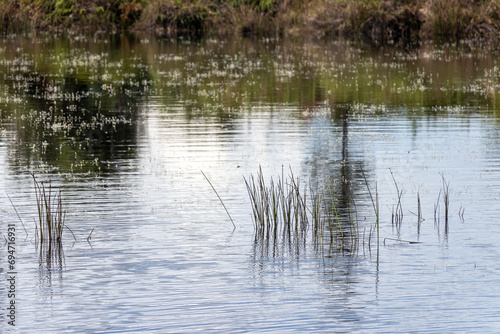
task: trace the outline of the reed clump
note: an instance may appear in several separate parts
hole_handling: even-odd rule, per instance
[[[358,215],[358,210],[350,181],[342,180],[335,182],[328,180],[322,184],[310,185],[307,192],[307,186],[301,186],[300,179],[294,176],[291,170],[287,176],[283,172],[276,178],[271,177],[267,182],[260,167],[257,174],[244,179],[251,204],[255,229],[255,244],[271,244],[276,245],[280,242],[289,245],[295,245],[304,244],[309,234],[316,249],[329,254],[347,252],[353,254],[367,245],[371,254],[372,236],[376,237],[377,256],[378,258],[381,237],[380,232],[380,207],[377,183],[373,192],[363,171],[361,171],[373,209],[375,216],[374,224],[367,230],[367,226],[362,227]],[[440,199],[443,197],[445,226],[445,233],[448,234],[448,219],[450,202],[449,197],[449,183],[441,173],[442,181],[442,188],[439,193],[437,202],[434,207],[434,221],[438,223],[440,214],[439,209]],[[392,209],[392,225],[399,232],[403,222],[404,212],[402,203],[403,191],[399,186],[393,173],[390,171],[397,195],[397,202]],[[417,192],[417,229],[418,234],[424,221],[420,193]],[[384,245],[386,240],[415,244],[420,242],[384,237]],[[460,207],[459,216],[462,221],[464,209]]]
[[[255,227],[259,234],[274,234],[280,231],[286,234],[299,234],[304,232],[308,225],[309,217],[307,203],[307,197],[303,195],[300,189],[300,179],[294,177],[293,172],[285,178],[283,174],[276,182],[272,177],[267,186],[261,168],[260,167],[256,177],[252,175],[247,179],[244,179],[251,202]]]
[[[314,242],[317,248],[326,249],[330,252],[346,251],[353,252],[357,249],[361,235],[359,231],[356,206],[347,183],[340,187],[345,187],[341,194],[337,193],[334,183],[328,182],[317,187],[309,186],[309,192],[306,185],[301,186],[300,178],[295,177],[291,169],[289,174],[285,175],[283,171],[275,180],[272,176],[267,183],[260,167],[257,176],[250,175],[248,179],[244,178],[251,204],[257,240],[276,240],[279,236],[285,240],[293,240],[297,242],[304,240],[310,228]],[[336,202],[339,196],[345,205],[339,208]]]
[[[63,209],[61,190],[54,190],[50,182],[38,182],[33,172],[32,175],[34,184],[38,215],[38,220],[35,226],[37,231],[36,235],[38,240],[42,246],[46,245],[51,246],[61,246],[63,234],[65,228],[69,229],[65,224],[65,212]]]

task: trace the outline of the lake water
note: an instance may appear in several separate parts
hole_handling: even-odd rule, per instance
[[[1,232],[7,241],[9,224],[16,224],[15,297],[10,296],[8,244],[1,248],[0,262],[5,280],[0,286],[2,332],[43,333],[118,333],[127,332],[172,333],[319,332],[338,333],[409,332],[432,333],[494,333],[500,331],[500,218],[500,56],[497,48],[466,43],[440,45],[426,44],[414,49],[376,48],[344,42],[321,42],[236,39],[191,41],[128,36],[5,36],[0,45],[0,180]],[[347,212],[355,212],[356,244],[336,249],[327,239],[315,240],[311,226],[294,240],[256,236],[251,205],[244,180],[261,169],[267,181],[293,173],[305,188],[311,186],[335,201],[343,225]],[[56,259],[40,251],[35,240],[36,198],[31,174],[62,191],[67,226],[75,233],[64,232],[62,252]],[[378,195],[380,218],[379,243],[376,236],[376,217],[368,189]],[[401,194],[402,221],[394,221],[393,213],[398,207],[398,190]],[[214,186],[234,220],[234,226],[202,171]],[[15,327],[9,325],[9,304],[16,302]],[[449,211],[447,222],[443,197],[448,183]],[[418,197],[422,219],[418,220]]]

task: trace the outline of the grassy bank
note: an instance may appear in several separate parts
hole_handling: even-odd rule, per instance
[[[170,35],[186,34],[205,35],[235,34],[252,35],[284,35],[339,36],[353,38],[361,38],[380,43],[390,43],[407,40],[439,38],[453,40],[464,38],[475,38],[498,39],[500,35],[500,0],[322,0],[106,0],[5,0],[0,3],[0,25],[4,32],[35,30],[100,30],[111,31],[128,30],[137,31],[144,30]]]

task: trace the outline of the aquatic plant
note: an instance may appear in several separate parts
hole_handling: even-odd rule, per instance
[[[420,228],[420,224],[423,220],[422,215],[422,211],[421,206],[420,195],[418,191],[417,194],[417,213],[418,225]]]
[[[366,177],[364,173],[362,171],[362,175],[369,193],[372,204],[376,217],[376,221],[377,241],[377,252],[378,252],[380,241],[380,221],[379,212],[380,214],[379,208],[379,204],[378,191],[377,184],[375,184],[375,200],[374,198],[371,191]],[[370,242],[367,243],[370,245]],[[371,237],[371,232],[370,235]]]
[[[248,179],[244,178],[246,186],[251,202],[254,222],[256,229],[259,233],[266,234],[277,233],[280,229],[285,234],[297,234],[303,231],[307,227],[309,218],[306,197],[301,194],[300,187],[300,179],[294,177],[293,173],[290,169],[290,175],[285,178],[282,172],[282,177],[278,176],[277,182],[271,177],[268,187],[260,167],[256,178],[252,174]],[[318,223],[318,216],[315,216],[316,224]]]
[[[218,198],[224,208],[226,212],[226,213],[231,221],[232,224],[234,229],[236,228],[236,226],[223,201],[221,198],[213,185],[203,171],[201,171],[201,172],[214,191]]]
[[[61,190],[53,190],[50,180],[47,186],[45,182],[38,182],[33,172],[31,173],[34,183],[38,214],[38,221],[36,225],[38,239],[41,245],[48,244],[49,246],[54,245],[60,246],[62,241],[63,232],[66,227],[72,234],[76,241],[76,239],[73,233],[65,224],[65,212],[63,209]]]
[[[327,181],[316,186],[309,185],[309,199],[306,191],[307,187],[301,188],[300,178],[295,177],[291,169],[288,175],[284,175],[284,170],[275,180],[272,176],[266,184],[261,167],[256,175],[251,175],[244,179],[250,200],[253,214],[253,219],[257,238],[262,240],[275,239],[280,235],[289,240],[293,240],[295,244],[304,239],[310,226],[313,241],[317,248],[331,252],[340,251],[354,252],[358,247],[361,236],[358,225],[356,206],[348,184],[345,185],[346,191],[341,196],[346,197],[346,207],[338,208],[336,203],[338,194],[335,193],[334,182]],[[343,212],[341,216],[339,209]]]
[[[334,191],[334,182],[328,181],[328,192],[330,196],[325,204],[325,214],[329,219],[330,242],[334,245],[333,249],[338,249],[345,251],[353,252],[357,250],[361,236],[359,232],[356,205],[351,190],[350,183],[346,182],[343,182],[343,192],[340,196],[345,198],[345,203],[346,207],[339,209],[335,203],[337,194]],[[340,210],[345,211],[344,219],[341,219]],[[331,209],[327,209],[329,205]]]
[[[363,171],[361,172],[375,215],[375,223],[371,225],[367,234],[367,226],[360,228],[360,221],[358,217],[358,210],[351,186],[351,182],[343,181],[339,183],[330,180],[309,185],[309,196],[300,187],[300,179],[295,177],[291,169],[287,176],[282,172],[276,179],[272,177],[266,182],[261,167],[257,173],[244,179],[251,204],[255,229],[255,243],[259,245],[271,243],[275,246],[281,242],[285,245],[290,243],[294,245],[305,243],[307,237],[311,236],[315,248],[323,254],[344,253],[355,254],[367,244],[371,254],[372,234],[376,232],[377,259],[379,255],[380,241],[380,215],[378,188],[377,183],[373,192]],[[392,211],[393,224],[399,232],[403,221],[402,192],[392,171],[390,171],[397,195],[397,201]],[[439,206],[442,195],[445,208],[445,233],[448,234],[449,190],[449,184],[441,173],[443,185],[434,208],[435,221],[439,221]],[[416,213],[411,212],[417,216],[417,223],[419,234],[421,224],[424,220],[420,192],[417,192],[417,206]],[[398,238],[384,237],[384,246],[387,240],[401,243],[417,244],[421,241],[405,240]],[[459,211],[459,217],[463,220],[463,210],[462,206]],[[309,227],[311,231],[309,236]]]
[[[461,207],[459,209],[458,215],[462,223],[464,223],[465,222],[464,217],[465,208]]]
[[[392,223],[396,225],[398,227],[400,226],[403,220],[404,214],[402,206],[402,200],[403,190],[400,191],[392,170],[389,169],[396,189],[397,195],[397,199],[396,207],[393,206],[392,215]]]
[[[443,185],[442,189],[443,193],[443,199],[445,211],[445,231],[448,232],[448,223],[449,203],[449,182],[446,182],[444,175],[445,174],[441,174],[442,178]]]
[[[28,233],[24,224],[24,223],[21,218],[12,200],[8,194],[7,195],[7,196],[17,216],[22,225],[24,230],[26,234],[26,238],[28,237]]]
[[[439,226],[441,213],[440,206],[440,202],[441,196],[443,199],[444,209],[445,229],[445,233],[448,233],[448,229],[449,227],[448,223],[449,209],[450,202],[449,193],[449,186],[450,182],[447,182],[443,174],[441,172],[442,182],[442,187],[439,192],[436,202],[434,205],[434,224]],[[463,211],[466,210],[461,207],[459,210],[459,217],[463,222]]]
[[[92,238],[92,234],[94,230],[94,228],[92,228],[92,229],[87,238],[86,237],[87,242],[91,243],[90,242],[90,241]]]

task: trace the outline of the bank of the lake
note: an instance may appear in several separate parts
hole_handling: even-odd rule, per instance
[[[150,31],[173,36],[181,34],[210,35],[225,35],[229,34],[282,36],[286,35],[335,36],[364,39],[372,42],[386,44],[429,39],[456,40],[461,39],[476,39],[497,40],[500,35],[500,0],[467,1],[463,0],[407,0],[403,1],[393,0],[208,0],[114,0],[110,1],[92,0],[87,1],[67,0],[5,0],[0,3],[0,27],[5,32],[52,30],[77,31]]]

